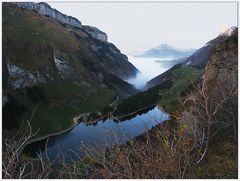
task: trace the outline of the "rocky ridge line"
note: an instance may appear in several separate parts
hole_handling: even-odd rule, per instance
[[[48,4],[44,2],[37,3],[31,2],[16,2],[15,4],[19,7],[25,9],[31,10],[36,12],[44,16],[51,17],[63,24],[73,26],[71,27],[79,28],[83,30],[89,34],[92,37],[101,41],[107,42],[107,40],[108,38],[106,33],[99,30],[98,28],[90,26],[82,26],[82,24],[79,20],[75,18],[64,14],[55,9],[51,8],[52,7]]]

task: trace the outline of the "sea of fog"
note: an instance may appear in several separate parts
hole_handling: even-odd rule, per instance
[[[141,72],[134,78],[132,78],[125,80],[129,83],[135,86],[136,88],[141,90],[145,85],[147,82],[148,81],[164,72],[176,64],[176,60],[175,62],[173,58],[166,59],[154,58],[148,58],[138,57],[128,56],[129,62],[130,62]]]

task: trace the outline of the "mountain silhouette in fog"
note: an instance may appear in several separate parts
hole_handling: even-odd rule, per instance
[[[150,49],[139,55],[141,57],[146,57],[163,58],[183,58],[191,56],[195,51],[195,49],[189,48],[191,49],[187,49],[177,48],[169,44],[165,43],[166,44],[161,44],[156,47]]]

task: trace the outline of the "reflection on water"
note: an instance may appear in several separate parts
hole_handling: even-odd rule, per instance
[[[97,147],[100,149],[104,149],[105,140],[110,146],[117,143],[122,144],[126,143],[128,140],[141,134],[169,118],[168,114],[161,112],[158,107],[154,107],[147,110],[145,110],[137,114],[132,117],[125,118],[119,121],[106,118],[95,123],[87,124],[82,122],[73,129],[67,133],[57,136],[51,137],[48,141],[47,146],[47,150],[45,150],[45,146],[46,140],[39,143],[39,146],[35,143],[28,146],[26,150],[30,151],[31,150],[39,151],[40,148],[42,150],[42,154],[47,153],[50,160],[53,160],[59,152],[63,155],[66,161],[74,160],[78,158],[78,156],[82,157],[86,154],[84,152],[80,151],[81,143],[89,147]]]

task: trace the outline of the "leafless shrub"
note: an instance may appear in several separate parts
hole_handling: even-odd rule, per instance
[[[179,128],[174,130],[173,130],[168,127],[160,126],[152,132],[147,132],[143,140],[134,140],[123,146],[115,145],[114,148],[108,150],[94,157],[89,155],[88,159],[92,161],[89,167],[89,174],[85,177],[92,178],[191,178],[193,174],[195,167],[203,160],[207,153],[209,146],[210,139],[212,138],[222,130],[226,128],[235,130],[234,133],[235,138],[237,133],[236,121],[237,117],[236,103],[236,89],[229,83],[218,82],[216,86],[210,92],[199,86],[194,95],[188,97],[188,101],[190,104],[181,115],[176,115],[175,117],[179,124]]]
[[[197,92],[190,96],[186,99],[184,104],[187,105],[186,109],[182,112],[181,117],[181,124],[186,125],[185,128],[186,133],[191,137],[194,143],[193,148],[197,154],[196,164],[200,163],[205,156],[209,147],[209,142],[211,138],[212,138],[222,130],[227,128],[233,130],[234,136],[237,139],[237,99],[236,88],[232,85],[231,81],[219,81],[214,87],[206,89],[205,87],[199,86],[196,88]]]
[[[42,159],[42,155],[38,155],[38,159],[36,160],[30,159],[21,154],[23,149],[28,142],[35,136],[37,135],[38,131],[34,132],[32,130],[30,123],[37,106],[36,106],[32,114],[30,121],[26,120],[22,125],[21,127],[15,136],[11,138],[7,137],[3,139],[2,146],[2,174],[4,179],[14,179],[19,178],[17,179],[32,178],[47,178],[51,172],[51,167],[53,163],[48,160]]]
[[[117,144],[97,154],[91,154],[96,151],[93,151],[87,147],[84,148],[87,154],[85,158],[70,164],[64,166],[61,172],[61,178],[98,178],[113,179],[120,178],[124,179],[137,178],[187,178],[191,176],[192,155],[191,151],[192,147],[192,143],[190,139],[184,135],[183,129],[179,129],[171,130],[166,123],[139,137],[136,139],[128,141],[128,143],[124,145]],[[106,142],[105,146],[109,144]]]

